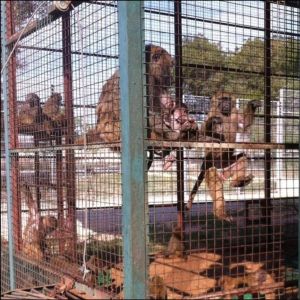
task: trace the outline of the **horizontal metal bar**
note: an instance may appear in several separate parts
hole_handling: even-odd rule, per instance
[[[99,206],[101,205],[100,203],[98,207],[93,206],[81,207],[75,207],[76,211],[84,211],[85,209],[92,210],[109,210],[113,209],[118,210],[122,208],[122,205],[108,206],[103,207]],[[258,204],[266,198],[254,198],[256,199],[252,199],[236,200],[226,199],[226,203],[242,203],[240,202],[247,204]],[[149,204],[148,207],[157,209],[158,208],[176,207],[177,203],[173,202],[175,203],[159,204],[161,203],[153,204]],[[297,200],[300,198],[297,196],[294,197],[273,197],[272,196],[271,201],[285,201],[285,202],[289,200]],[[57,208],[41,208],[40,211],[43,212],[57,212]],[[205,202],[198,202],[193,205],[204,206],[208,204],[206,203],[212,203],[212,200],[209,200]],[[24,213],[29,212],[29,210],[25,208],[20,212]],[[6,214],[8,210],[1,210],[1,214]],[[291,204],[289,204],[283,203],[282,206],[291,206]],[[63,212],[67,212],[67,208],[65,208]],[[29,182],[29,186],[35,186],[30,184]]]
[[[146,146],[151,147],[175,148],[182,147],[190,148],[221,149],[227,149],[232,148],[232,149],[236,148],[243,149],[286,149],[286,144],[268,143],[233,143],[199,142],[177,141],[152,141],[148,140],[147,142],[146,140]],[[298,144],[295,144],[295,148],[297,146],[298,149]]]
[[[43,47],[29,46],[20,45],[18,48],[25,49],[37,50],[44,51],[54,52],[58,52],[62,53],[64,51],[61,49],[56,49]],[[93,53],[83,52],[83,55],[88,56],[92,56],[97,57],[114,59],[118,59],[118,56],[116,55],[109,55],[99,54]],[[81,52],[79,51],[71,51],[71,54],[81,55]]]
[[[241,25],[233,23],[229,23],[218,21],[211,20],[203,18],[183,16],[183,14],[182,19],[194,20],[197,21],[204,22],[221,25],[230,26],[243,29],[248,29],[253,30],[264,31],[264,29],[256,26],[245,25]],[[40,28],[47,26],[48,16],[46,17],[42,19],[37,21],[33,21],[28,27],[23,34],[22,39]],[[52,16],[52,22],[62,16],[63,12],[56,9],[54,5],[51,5],[48,10],[48,14]],[[74,8],[75,7],[85,2],[93,4],[103,5],[112,7],[116,7],[116,5],[108,3],[103,2],[89,1],[73,1]],[[169,16],[174,18],[174,13],[169,13],[160,11],[153,9],[145,9],[144,11],[148,13]],[[300,37],[300,34],[290,32],[286,31],[274,30],[270,30],[271,33],[286,35],[294,37]],[[21,30],[10,37],[7,42],[7,46],[17,41],[17,40],[21,33]],[[298,6],[290,5],[296,7]]]
[[[233,148],[246,149],[276,149],[291,150],[299,148],[299,144],[293,143],[282,144],[274,143],[227,143],[205,142],[200,142],[192,141],[194,142],[184,141],[163,141],[145,140],[145,148],[149,147],[166,148],[175,148],[184,147],[188,148],[223,149]],[[11,152],[12,154],[27,153],[31,153],[43,151],[70,150],[68,149],[79,150],[83,150],[83,145],[66,145],[64,146],[44,146],[46,147],[24,148],[12,149]],[[121,147],[121,143],[115,143],[111,144],[105,143],[100,143],[96,144],[87,144],[87,150],[117,147]]]
[[[218,71],[231,72],[239,73],[252,74],[264,76],[265,75],[264,72],[253,71],[249,71],[235,68],[229,67],[216,66],[201,64],[183,63],[182,66],[191,68],[202,69],[214,70]],[[280,74],[272,73],[271,76],[278,77],[290,78],[295,79],[300,79],[300,76],[292,75]]]
[[[45,147],[25,148],[11,149],[11,153],[15,154],[20,153],[31,153],[43,151],[47,151],[66,150],[84,150],[84,146],[82,145],[68,145],[52,146],[46,145]],[[121,143],[114,143],[110,144],[104,143],[100,143],[96,144],[88,144],[87,146],[87,150],[106,148],[110,148],[119,147],[121,146]]]
[[[190,20],[195,21],[213,24],[220,25],[228,26],[243,29],[247,29],[260,31],[264,32],[264,28],[262,27],[247,25],[233,23],[221,21],[217,21],[215,20],[202,18],[194,16],[192,16],[182,15],[182,19]],[[270,33],[273,33],[277,35],[281,34],[283,35],[295,37],[300,37],[300,34],[287,31],[275,30],[270,30]],[[174,17],[174,13],[161,12],[161,11],[154,9],[145,9],[145,12],[153,14],[163,15],[167,16]],[[230,11],[224,11],[224,13],[230,13]]]

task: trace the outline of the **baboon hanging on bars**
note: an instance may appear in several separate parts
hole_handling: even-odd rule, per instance
[[[46,216],[40,216],[37,204],[34,200],[32,194],[28,185],[24,183],[21,187],[25,198],[25,201],[28,207],[29,213],[28,219],[23,235],[23,250],[25,254],[30,256],[36,259],[43,259],[46,249],[46,244],[45,239],[47,236],[49,234],[57,228],[57,219],[53,216],[48,215]]]
[[[244,153],[234,154],[234,149],[230,148],[228,149],[216,148],[207,150],[206,151],[199,175],[190,195],[188,202],[186,206],[187,210],[191,209],[193,200],[204,178],[208,187],[209,194],[212,197],[214,214],[220,219],[231,221],[231,217],[226,214],[225,209],[225,203],[223,191],[223,182],[231,177],[231,187],[243,187],[250,183],[253,179],[253,175],[247,172],[247,158]],[[243,111],[239,111],[236,107],[236,99],[234,95],[226,92],[218,92],[212,98],[211,106],[206,120],[201,126],[200,131],[203,134],[218,139],[222,142],[232,143],[236,142],[236,134],[241,126],[243,131],[247,131],[253,123],[254,118],[254,114],[257,108],[261,106],[261,102],[257,100],[250,100]],[[216,169],[224,169],[219,173]]]
[[[155,139],[164,140],[177,140],[179,136],[177,131],[173,130],[165,122],[166,116],[170,114],[175,102],[170,95],[169,89],[172,83],[172,71],[174,63],[173,59],[169,53],[161,47],[150,44],[145,46],[146,58],[146,85],[147,101],[148,137],[155,136]],[[96,111],[97,117],[97,123],[96,128],[89,130],[86,135],[86,139],[87,143],[99,142],[100,141],[113,144],[114,143],[120,142],[120,102],[119,71],[117,70],[108,80],[104,85],[99,100]],[[84,138],[80,137],[76,140],[76,144],[83,144]],[[119,146],[111,146],[112,150],[120,151]],[[183,130],[189,130],[189,128]]]

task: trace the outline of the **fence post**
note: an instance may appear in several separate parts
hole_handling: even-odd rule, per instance
[[[121,112],[122,148],[122,183],[123,203],[122,210],[124,271],[124,287],[125,299],[146,299],[147,266],[146,219],[145,178],[144,132],[143,99],[143,53],[144,49],[143,32],[143,1],[118,1],[119,41],[120,75]]]
[[[7,210],[8,242],[9,264],[10,288],[11,290],[15,289],[14,256],[13,230],[12,213],[12,196],[11,192],[10,169],[10,160],[11,156],[9,145],[9,134],[8,99],[8,89],[7,82],[8,80],[7,67],[3,65],[6,61],[8,56],[6,44],[6,36],[7,38],[6,29],[6,1],[1,1],[1,36],[2,58],[2,63],[1,68],[3,68],[3,72],[1,72],[2,96],[3,101],[4,119],[4,131],[5,153],[5,171],[6,181],[7,203]]]

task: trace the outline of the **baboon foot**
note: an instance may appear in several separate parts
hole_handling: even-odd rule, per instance
[[[171,155],[166,156],[163,166],[163,170],[165,171],[169,169],[172,165],[175,160],[176,162],[176,158],[173,154],[169,154]]]
[[[225,213],[220,213],[216,212],[215,215],[218,219],[231,223],[233,220],[233,218]]]
[[[249,184],[250,184],[254,177],[251,173],[250,175],[248,175],[244,178],[238,178],[232,181],[230,184],[231,187],[243,187],[248,185]]]

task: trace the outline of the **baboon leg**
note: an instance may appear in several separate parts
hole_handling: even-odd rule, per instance
[[[233,187],[242,187],[248,185],[252,180],[254,176],[251,174],[247,174],[248,161],[246,156],[242,156],[234,163],[224,170],[223,175],[224,178],[229,178],[231,176],[232,180],[230,184]]]
[[[215,167],[213,167],[208,170],[207,170],[205,175],[205,179],[209,192],[210,195],[213,201],[213,210],[216,217],[223,220],[228,221],[232,221],[232,218],[226,214],[225,209],[225,202],[223,190],[223,185],[222,181],[219,176]]]

